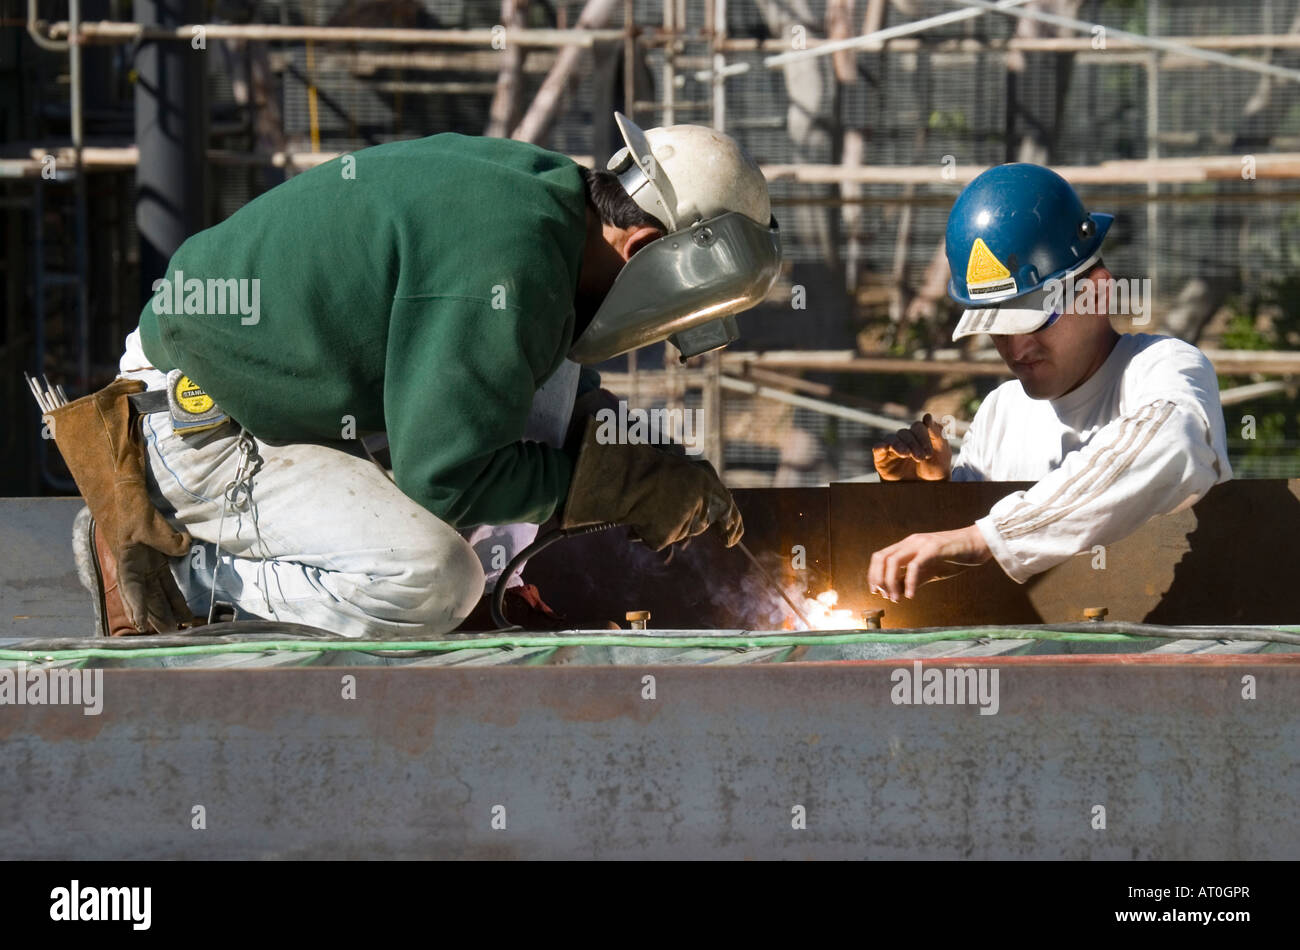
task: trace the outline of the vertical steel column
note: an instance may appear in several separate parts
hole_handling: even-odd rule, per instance
[[[669,126],[676,124],[676,91],[677,77],[676,58],[683,50],[684,42],[679,38],[686,30],[685,0],[664,0],[663,19],[668,41],[664,47],[664,55],[662,103],[662,125]],[[681,409],[683,414],[687,410],[686,398],[686,375],[680,360],[680,353],[669,341],[662,343],[662,362],[666,384],[665,405],[668,410]],[[683,432],[675,432],[674,437],[679,439],[684,436]]]
[[[722,47],[727,37],[727,0],[712,0],[714,9],[713,22],[713,29],[710,35],[710,49],[712,68],[712,85],[713,127],[721,131],[725,129],[725,56]]]
[[[721,383],[721,352],[716,350],[705,357],[706,372],[703,403],[704,415],[708,422],[707,453],[720,477],[725,475],[725,454],[723,394]],[[705,0],[713,5],[713,28],[710,34],[710,55],[712,70],[712,123],[714,128],[725,132],[725,56],[722,47],[727,35],[727,0]]]
[[[87,200],[83,161],[84,133],[83,106],[82,49],[78,33],[80,25],[80,0],[69,0],[70,127],[74,156],[74,255],[78,340],[78,386],[82,393],[90,391],[90,355],[91,347],[88,302],[89,267],[87,245],[88,241]]]
[[[667,40],[663,48],[664,59],[662,85],[662,125],[667,126],[675,124],[675,58],[677,50],[677,0],[663,0],[663,25]]]
[[[196,49],[193,41],[158,42],[142,44],[136,58],[137,79],[135,100],[136,136],[140,156],[137,171],[136,217],[140,242],[140,304],[150,296],[153,281],[162,276],[173,253],[187,237],[203,228],[206,222],[207,76],[207,49]],[[135,0],[135,22],[147,25],[172,27],[204,21],[203,7],[198,0]]]
[[[624,0],[623,101],[624,114],[636,123],[635,56],[636,52],[634,28],[635,20],[634,0]],[[637,406],[639,402],[639,349],[633,349],[627,355],[628,388],[627,397],[630,406]]]

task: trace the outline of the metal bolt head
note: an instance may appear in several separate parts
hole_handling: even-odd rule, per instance
[[[644,610],[638,610],[625,612],[625,619],[631,623],[632,629],[646,629],[647,624],[651,617],[651,612]]]
[[[1087,621],[1102,621],[1108,614],[1108,608],[1104,607],[1093,607],[1084,609],[1084,616]]]
[[[708,227],[700,227],[693,232],[692,237],[693,241],[700,247],[708,247],[712,242],[714,238],[712,230]]]

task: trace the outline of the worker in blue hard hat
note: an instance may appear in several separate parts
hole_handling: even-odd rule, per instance
[[[921,585],[993,559],[1019,583],[1081,552],[1122,539],[1150,518],[1192,504],[1216,484],[1232,477],[1214,367],[1197,348],[1179,339],[1153,334],[1115,332],[1110,317],[1127,316],[1136,327],[1150,322],[1149,281],[1117,281],[1102,263],[1101,250],[1113,216],[1088,211],[1069,183],[1046,167],[1013,163],[984,171],[965,188],[950,211],[946,234],[950,297],[965,306],[953,340],[986,332],[1015,378],[999,386],[980,405],[955,463],[942,427],[928,415],[874,447],[875,465],[883,480],[1036,481],[1030,490],[1011,493],[973,524],[947,531],[914,534],[873,554],[867,579],[872,590],[892,600],[913,596]]]

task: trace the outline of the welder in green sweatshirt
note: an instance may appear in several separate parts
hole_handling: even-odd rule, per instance
[[[141,414],[151,498],[172,526],[187,533],[204,553],[167,562],[191,610],[206,613],[212,589],[240,615],[292,621],[351,636],[434,634],[456,628],[483,594],[485,573],[472,536],[504,538],[514,554],[557,512],[565,526],[617,521],[657,550],[717,526],[731,545],[743,530],[732,499],[708,463],[652,447],[598,438],[597,426],[571,426],[581,367],[670,338],[686,357],[725,345],[737,337],[734,315],[763,299],[779,268],[780,245],[763,174],[729,137],[705,127],[679,126],[643,131],[619,115],[625,146],[598,172],[530,144],[449,134],[367,148],[298,175],[182,245],[159,280],[121,359],[121,376],[145,382],[147,393],[131,397]],[[137,631],[169,627],[176,597],[153,596],[121,607]],[[386,432],[393,474],[372,462],[362,440]]]

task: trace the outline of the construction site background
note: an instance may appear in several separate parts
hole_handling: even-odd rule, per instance
[[[1300,477],[1300,419],[1291,385],[1300,365],[1274,356],[1300,347],[1300,91],[1296,81],[1117,42],[1106,31],[1203,40],[1233,55],[1300,71],[1300,0],[1056,0],[1027,6],[1103,25],[1103,33],[1063,29],[992,13],[930,29],[874,49],[807,58],[769,69],[765,57],[953,11],[961,5],[940,0],[681,0],[502,2],[297,1],[195,4],[207,23],[490,31],[506,22],[505,50],[477,44],[207,40],[207,112],[187,118],[207,126],[205,223],[222,220],[261,192],[320,159],[388,141],[448,131],[521,135],[586,162],[601,161],[619,145],[610,114],[620,108],[645,127],[679,121],[720,126],[767,168],[787,258],[784,273],[764,305],[741,318],[742,339],[729,350],[676,369],[660,345],[603,367],[607,386],[636,405],[699,408],[705,412],[708,452],[734,486],[815,485],[871,472],[870,446],[889,425],[929,411],[965,422],[1004,375],[932,368],[991,357],[986,338],[949,343],[958,311],[944,296],[942,237],[948,208],[973,169],[1016,159],[1094,171],[1078,187],[1089,208],[1118,215],[1104,257],[1115,276],[1150,281],[1149,323],[1131,329],[1174,334],[1211,350],[1267,351],[1255,364],[1244,353],[1221,378],[1232,460],[1238,477]],[[84,46],[84,224],[73,211],[75,172],[42,179],[38,159],[70,143],[68,53],[38,48],[25,30],[26,3],[5,0],[0,35],[0,203],[5,315],[0,350],[5,495],[64,493],[73,489],[21,380],[22,370],[40,370],[78,396],[109,381],[154,275],[141,274],[134,215],[134,43]],[[572,29],[580,18],[605,37],[586,46],[509,46],[510,29]],[[830,372],[825,367],[852,356],[916,359],[926,370]],[[130,3],[98,0],[80,4],[82,21],[132,21]],[[554,107],[546,109],[544,82],[571,47],[578,60]],[[517,54],[517,91],[507,115],[492,110],[511,49]],[[40,3],[41,19],[67,20],[68,3]],[[768,366],[743,354],[799,350]],[[749,67],[718,81],[715,68]],[[1263,38],[1236,49],[1231,38]]]

